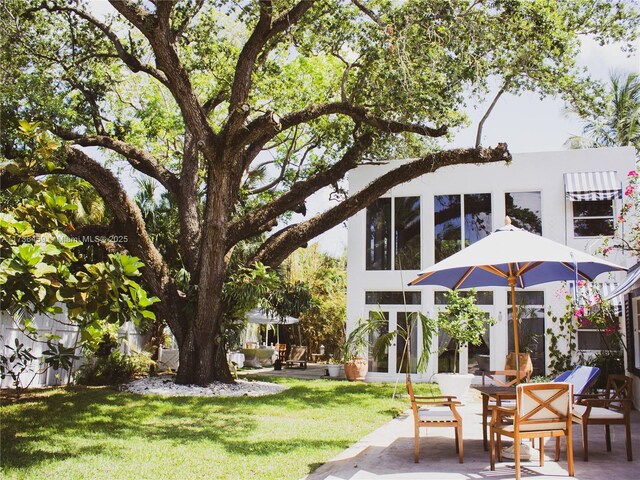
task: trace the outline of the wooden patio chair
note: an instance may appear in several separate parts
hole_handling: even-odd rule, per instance
[[[288,356],[286,362],[286,366],[289,368],[294,367],[294,365],[298,364],[300,368],[305,369],[307,368],[307,346],[298,346],[292,345]]]
[[[627,460],[632,462],[632,445],[630,423],[630,414],[633,407],[632,396],[632,378],[624,375],[609,375],[607,379],[607,386],[603,394],[591,395],[579,395],[573,410],[573,422],[581,424],[584,455],[584,460],[588,462],[588,426],[593,425],[605,425],[606,450],[611,452],[611,442],[610,425],[624,425],[626,436],[626,446]]]
[[[497,406],[493,408],[490,430],[490,459],[491,471],[495,470],[496,455],[500,462],[502,458],[501,437],[506,436],[512,438],[514,443],[514,453],[516,480],[520,480],[520,445],[522,440],[540,438],[539,459],[540,466],[544,466],[544,437],[556,437],[555,461],[559,461],[560,449],[560,438],[566,436],[568,469],[570,477],[574,475],[572,439],[572,385],[568,383],[536,383],[534,384],[521,384],[516,387],[516,403],[515,408]]]
[[[420,435],[420,427],[451,427],[455,429],[455,441],[456,451],[459,456],[459,463],[463,464],[463,448],[462,425],[462,419],[456,409],[456,405],[462,404],[452,396],[415,396],[412,384],[409,379],[406,384],[408,394],[410,398],[414,422],[414,462],[419,463]]]

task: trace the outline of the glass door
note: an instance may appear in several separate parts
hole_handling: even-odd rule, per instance
[[[417,312],[389,311],[386,307],[384,311],[378,310],[369,312],[369,316],[382,316],[385,320],[377,331],[369,335],[369,372],[394,373],[406,373],[411,364],[411,373],[416,373],[418,354],[418,343]],[[396,330],[400,330],[389,344],[383,355],[374,359],[373,346],[380,336]]]

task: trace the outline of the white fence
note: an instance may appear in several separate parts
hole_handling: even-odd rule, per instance
[[[51,368],[47,369],[43,359],[43,352],[48,348],[44,334],[49,333],[61,337],[53,343],[59,342],[66,347],[71,347],[77,343],[79,333],[76,325],[69,321],[63,308],[63,313],[51,316],[37,315],[32,318],[33,326],[37,328],[37,341],[24,334],[10,313],[5,311],[0,311],[0,348],[5,356],[12,353],[6,346],[15,348],[15,338],[27,348],[31,348],[31,354],[37,358],[32,361],[29,369],[25,370],[20,379],[20,383],[24,388],[28,385],[32,387],[60,385],[65,385],[68,380],[67,372],[61,369],[56,371]],[[128,354],[132,351],[140,351],[148,340],[148,336],[139,334],[131,323],[127,321],[118,331],[120,348],[123,353]],[[73,372],[86,361],[78,347],[75,354],[82,358],[74,361]],[[11,377],[7,376],[0,384],[2,388],[13,386]]]

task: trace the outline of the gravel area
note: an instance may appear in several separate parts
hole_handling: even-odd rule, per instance
[[[173,377],[161,376],[141,379],[122,386],[121,390],[127,392],[142,394],[154,394],[168,396],[259,396],[280,393],[288,387],[272,383],[239,379],[235,384],[227,384],[219,382],[215,382],[207,387],[203,387],[196,385],[178,385],[173,382]]]

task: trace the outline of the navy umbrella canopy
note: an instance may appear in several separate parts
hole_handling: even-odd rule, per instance
[[[417,278],[410,282],[409,286],[424,285],[436,285],[454,289],[494,286],[510,287],[515,351],[517,360],[519,352],[518,327],[515,297],[515,289],[555,281],[579,280],[592,281],[601,273],[627,270],[625,268],[546,238],[522,230],[511,225],[507,216],[507,224],[486,237],[419,273]]]

